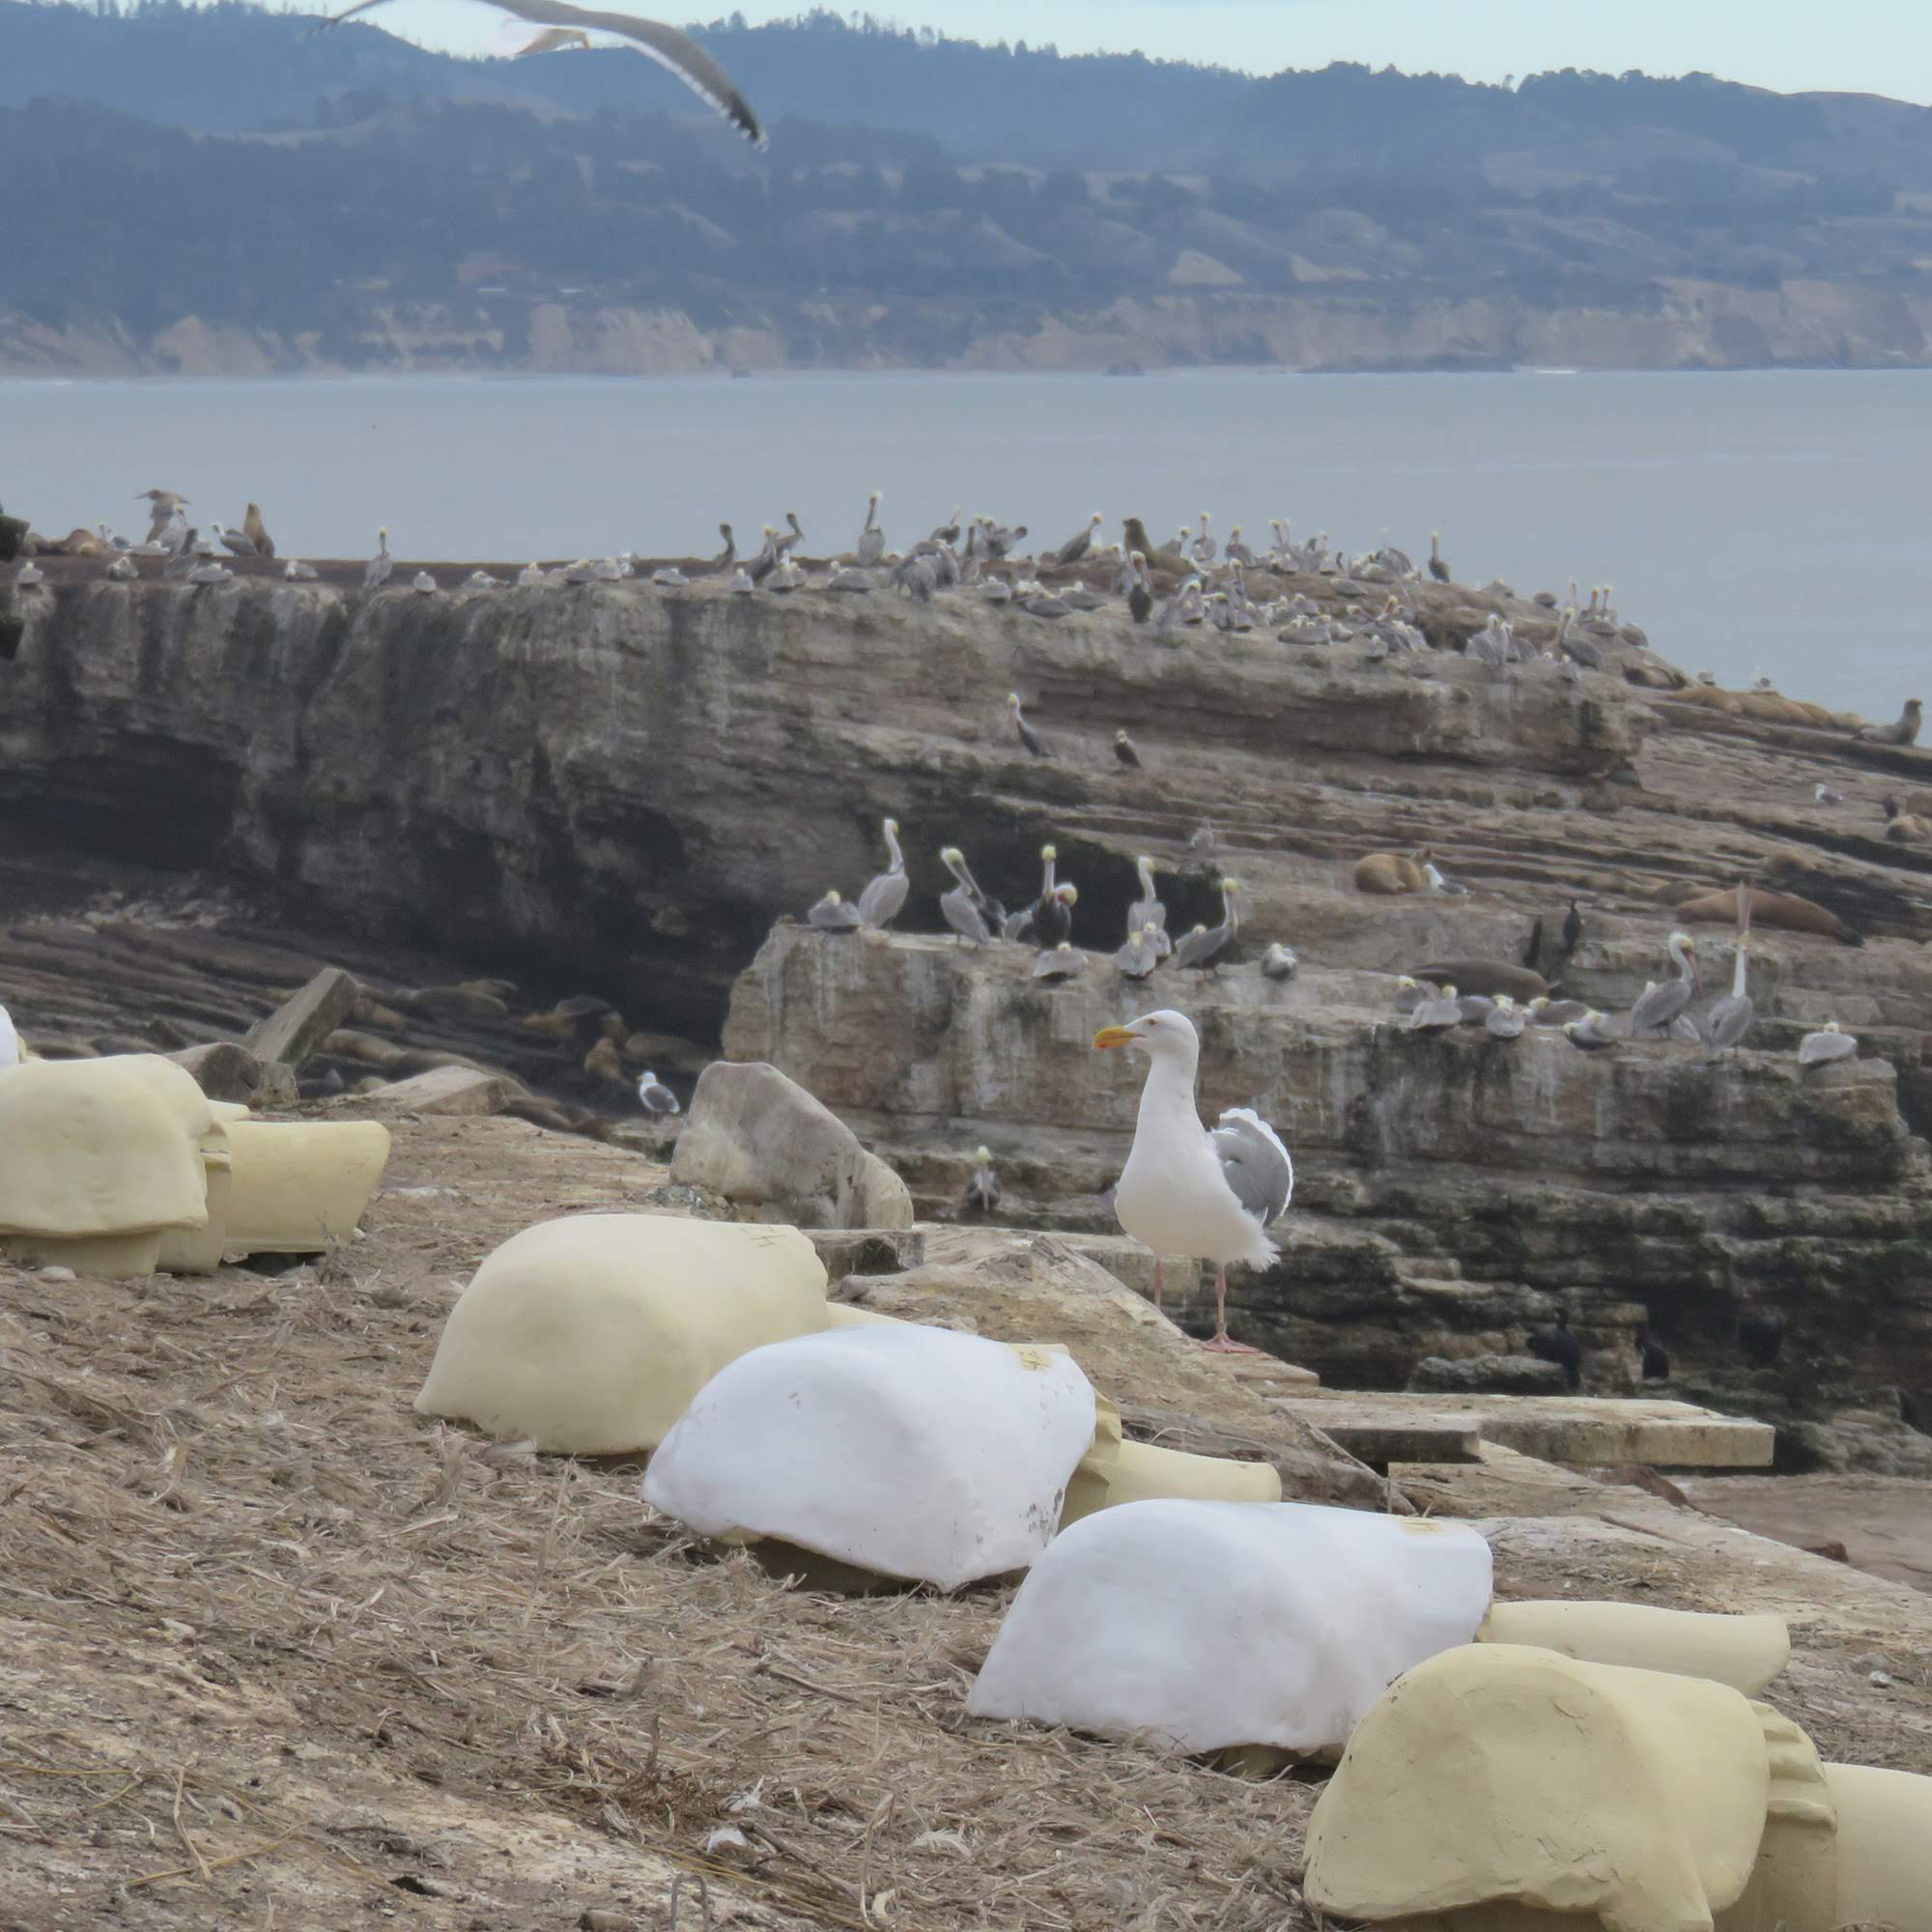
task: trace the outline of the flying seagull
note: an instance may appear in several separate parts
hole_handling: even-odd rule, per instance
[[[539,27],[584,30],[616,36],[670,71],[761,151],[769,144],[756,115],[718,62],[688,35],[674,27],[624,14],[577,7],[560,0],[489,0],[503,11]],[[389,0],[357,0],[339,14],[318,17],[310,35],[363,14]]]

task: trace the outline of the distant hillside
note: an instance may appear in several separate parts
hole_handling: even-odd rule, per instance
[[[514,63],[451,61],[359,25],[309,41],[300,17],[151,1],[126,15],[0,0],[0,168],[14,214],[0,257],[0,371],[391,367],[1061,366],[1277,361],[1309,368],[1932,363],[1932,112],[1867,98],[1777,96],[1701,79],[1541,75],[1515,91],[1345,67],[1260,79],[1135,58],[1064,59],[844,25],[826,14],[774,27],[705,30],[774,130],[770,156],[755,156],[649,63],[618,51]]]

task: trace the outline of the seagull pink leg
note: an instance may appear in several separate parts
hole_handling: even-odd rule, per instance
[[[1226,1308],[1227,1287],[1225,1263],[1216,1267],[1215,1286],[1217,1327],[1214,1336],[1202,1346],[1211,1351],[1241,1354],[1261,1354],[1263,1350],[1231,1341],[1227,1328]]]

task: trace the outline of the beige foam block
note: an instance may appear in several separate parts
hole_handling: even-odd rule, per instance
[[[421,1413],[469,1419],[503,1440],[529,1437],[545,1452],[614,1455],[655,1448],[702,1386],[723,1368],[755,1347],[821,1330],[826,1324],[825,1271],[810,1242],[794,1227],[708,1222],[646,1214],[596,1214],[541,1223],[509,1239],[486,1259],[451,1311],[416,1408]]]
[[[1932,1777],[1892,1770],[1832,1764],[1822,1767],[1825,1785],[1836,1813],[1836,1897],[1833,1922],[1836,1926],[1884,1926],[1894,1932],[1932,1932]]]
[[[227,1143],[232,1168],[225,1244],[229,1252],[314,1253],[323,1251],[331,1239],[346,1239],[358,1224],[385,1166],[391,1143],[387,1128],[376,1122],[296,1123],[234,1121],[227,1127]]]
[[[1094,1438],[1069,1486],[1062,1516],[1062,1527],[1100,1509],[1153,1498],[1275,1503],[1282,1500],[1281,1477],[1269,1464],[1215,1459],[1125,1439],[1117,1405],[1097,1394]]]
[[[1452,1913],[1457,1932],[1521,1932],[1525,1909],[1596,1916],[1609,1932],[1708,1932],[1714,1914],[1737,1902],[1750,1878],[1765,1827],[1772,1773],[1758,1710],[1738,1691],[1708,1680],[1576,1661],[1548,1650],[1490,1643],[1447,1650],[1405,1673],[1360,1720],[1310,1820],[1304,1896],[1320,1910],[1370,1921]]]
[[[206,1222],[206,1188],[200,1141],[216,1127],[205,1096],[187,1072],[156,1055],[30,1063],[0,1070],[0,1237],[12,1233],[71,1239],[174,1227],[200,1227]]]
[[[1789,1634],[1784,1621],[1776,1616],[1710,1614],[1614,1602],[1529,1601],[1493,1604],[1475,1640],[1536,1646],[1585,1661],[1707,1678],[1755,1697],[1783,1668],[1789,1657]]]

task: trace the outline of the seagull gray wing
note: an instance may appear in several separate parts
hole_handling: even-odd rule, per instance
[[[609,33],[626,40],[668,71],[728,121],[758,149],[769,145],[756,114],[719,63],[692,38],[677,28],[633,15],[576,7],[563,0],[490,0],[515,15],[538,25],[570,27]]]
[[[1293,1173],[1291,1155],[1270,1126],[1249,1108],[1224,1111],[1210,1137],[1229,1185],[1245,1209],[1265,1229],[1285,1212],[1292,1197]]]
[[[336,14],[318,17],[308,30],[308,37],[312,38],[326,29],[342,23],[363,14],[377,6],[387,4],[387,0],[356,0],[356,4]]]

